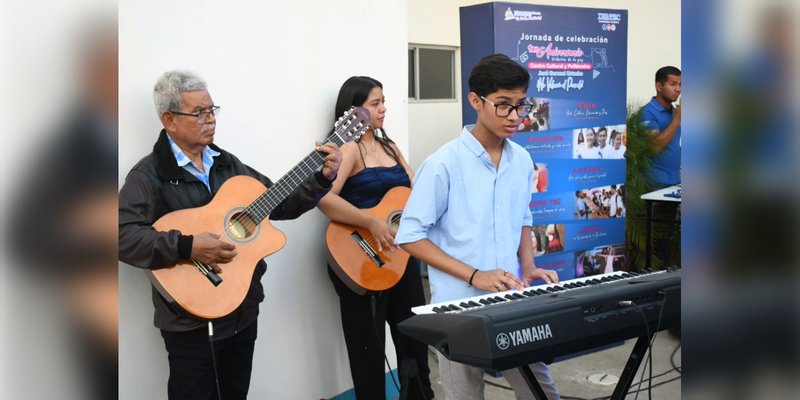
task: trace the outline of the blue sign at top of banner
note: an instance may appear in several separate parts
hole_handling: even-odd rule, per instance
[[[603,10],[583,8],[573,8],[510,3],[495,3],[495,36],[497,52],[509,55],[530,71],[531,77],[529,92],[530,96],[582,100],[603,98],[607,103],[624,105],[626,94],[627,10]]]
[[[462,73],[464,81],[464,95],[469,91],[465,81],[472,67],[481,57],[494,53],[502,53],[517,61],[528,70],[531,76],[528,95],[538,100],[537,105],[550,103],[568,108],[568,110],[554,110],[552,127],[569,128],[625,120],[626,106],[627,48],[628,10],[597,9],[496,2],[461,8],[462,32]],[[474,121],[474,113],[464,105],[464,123]],[[486,19],[490,14],[493,22],[487,26]],[[565,104],[559,103],[556,99],[573,101]],[[549,110],[541,110],[542,117]]]

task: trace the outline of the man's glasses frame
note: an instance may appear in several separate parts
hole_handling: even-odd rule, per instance
[[[515,105],[507,104],[496,104],[485,97],[480,95],[480,98],[495,107],[495,115],[499,117],[506,117],[510,115],[512,109],[516,111],[518,117],[522,118],[527,116],[532,110],[534,106],[533,104],[526,102]]]
[[[192,116],[196,118],[199,124],[203,124],[212,115],[216,117],[220,110],[221,106],[212,106],[211,108],[204,110],[199,111],[196,113],[187,113],[175,111],[168,111],[171,113],[177,115],[188,116]]]

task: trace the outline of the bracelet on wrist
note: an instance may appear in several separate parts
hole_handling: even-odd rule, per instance
[[[473,284],[473,280],[475,276],[478,271],[477,267],[472,273],[470,277],[468,282],[469,286],[472,286]]]

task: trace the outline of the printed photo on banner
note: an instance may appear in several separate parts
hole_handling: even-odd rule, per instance
[[[543,163],[534,163],[533,186],[533,193],[542,193],[547,192],[548,188],[548,179],[549,181],[548,173],[549,173],[548,169],[547,164]]]
[[[575,191],[574,208],[574,215],[575,219],[616,218],[620,218],[625,217],[626,211],[624,203],[625,197],[625,185],[619,184],[579,190]]]
[[[545,235],[543,231],[534,226],[531,230],[531,239],[534,252],[534,257],[537,257],[546,254],[546,248],[547,240]]]
[[[623,243],[618,244],[598,246],[591,249],[576,253],[575,276],[580,277],[590,276],[608,273],[623,269],[625,262],[625,247]]]
[[[548,130],[550,126],[550,100],[543,98],[528,98],[528,102],[534,106],[527,116],[523,118],[518,128],[518,132],[535,132]]]
[[[603,126],[577,129],[573,130],[573,158],[578,159],[610,159],[614,160],[623,159],[626,149],[625,144],[626,126],[624,125]]]
[[[564,224],[548,224],[546,225],[537,225],[532,227],[532,231],[531,238],[534,249],[534,256],[559,252],[564,250],[563,242],[564,232]]]

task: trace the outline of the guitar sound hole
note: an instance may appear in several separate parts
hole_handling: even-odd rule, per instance
[[[399,227],[400,222],[402,214],[402,212],[400,211],[395,211],[391,213],[390,214],[388,218],[387,223],[387,224],[396,231]]]
[[[240,212],[232,215],[227,225],[228,234],[240,240],[244,240],[253,235],[256,230],[257,225],[249,214],[245,212]]]

